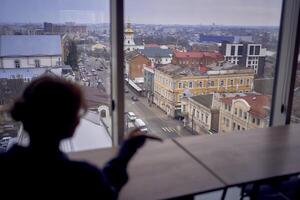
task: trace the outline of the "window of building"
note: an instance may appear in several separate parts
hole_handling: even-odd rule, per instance
[[[230,84],[233,85],[234,81],[235,80],[230,80]]]
[[[240,84],[243,84],[243,79],[240,79]]]
[[[244,112],[244,119],[247,119],[247,112]]]
[[[239,117],[242,117],[242,113],[243,113],[241,108],[240,110],[239,108]]]
[[[250,55],[254,55],[254,46],[251,45],[250,47],[249,54]]]
[[[192,88],[193,87],[193,83],[191,82],[189,82],[189,88]]]
[[[227,104],[224,104],[224,107],[226,111],[227,109]]]
[[[255,117],[252,117],[252,123],[255,123],[256,122]]]
[[[199,82],[199,87],[202,87],[202,81]]]
[[[243,46],[238,46],[238,55],[243,55]]]
[[[182,82],[178,83],[178,87],[181,88],[182,88],[182,83],[180,83]]]
[[[15,68],[20,68],[20,60],[16,60],[14,61],[15,65]]]
[[[259,127],[260,124],[260,119],[258,117],[256,122]]]
[[[255,55],[260,55],[260,46],[255,46]]]
[[[231,46],[231,55],[235,55],[235,46]]]
[[[228,110],[231,111],[231,105],[228,105]]]
[[[224,84],[224,80],[221,80],[220,82],[220,86],[223,86]]]
[[[237,114],[237,108],[235,108],[234,113],[236,116]]]
[[[240,130],[240,125],[237,125],[237,130]]]
[[[236,123],[234,121],[232,125],[232,130],[235,130],[236,126]]]
[[[35,62],[35,66],[36,68],[40,67],[40,60],[35,59],[37,60],[33,61]]]
[[[211,81],[210,85],[213,86],[214,86],[214,81]]]

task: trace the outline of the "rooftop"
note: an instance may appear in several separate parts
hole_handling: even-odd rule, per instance
[[[191,99],[200,104],[208,108],[211,108],[212,106],[213,98],[213,94],[210,94],[206,95],[201,95],[190,97]]]
[[[157,47],[147,47],[143,49],[138,50],[147,57],[152,57],[150,58],[157,57],[171,57],[172,51],[173,50],[168,49],[164,49]]]
[[[266,118],[268,115],[268,111],[267,111],[270,106],[271,97],[266,95],[250,94],[246,96],[227,97],[221,99],[222,102],[226,104],[232,104],[232,102],[233,100],[242,99],[246,101],[249,105],[250,106],[250,110],[249,112],[253,115],[262,118]]]
[[[170,76],[173,78],[177,78],[185,76],[206,76],[210,75],[229,74],[247,74],[249,73],[254,75],[254,71],[252,69],[242,68],[241,67],[235,68],[235,67],[227,69],[210,70],[207,68],[203,66],[197,67],[187,67],[171,64],[167,64],[156,68],[156,70],[157,70]]]
[[[219,53],[215,52],[199,52],[201,51],[195,52],[183,52],[175,51],[174,54],[175,57],[178,58],[203,58],[208,57],[213,59],[222,60],[223,60],[223,55]]]
[[[4,35],[0,36],[0,57],[26,56],[53,56],[55,55],[62,56],[61,38],[59,35]]]

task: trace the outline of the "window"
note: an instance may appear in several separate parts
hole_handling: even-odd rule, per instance
[[[255,46],[255,55],[260,55],[260,46]]]
[[[232,125],[232,130],[235,130],[236,126],[236,123],[234,121]]]
[[[234,81],[235,80],[230,80],[230,84],[233,85]]]
[[[193,87],[193,83],[191,82],[189,82],[189,88],[192,88]]]
[[[256,120],[258,127],[260,124],[260,120],[261,119],[257,118],[257,122]]]
[[[249,54],[250,55],[254,55],[254,46],[251,45],[250,47]]]
[[[178,87],[181,88],[182,88],[182,83],[178,83]]]
[[[214,81],[211,81],[211,86],[214,86]]]
[[[239,117],[242,117],[242,113],[243,113],[241,108],[240,110],[239,108]]]
[[[202,87],[202,81],[199,82],[199,87]]]
[[[228,105],[228,110],[231,111],[231,105]]]
[[[240,84],[243,84],[243,79],[240,79]]]
[[[36,68],[40,67],[40,60],[35,60],[34,63],[35,61],[35,66]]]
[[[238,46],[238,55],[243,55],[243,46]]]
[[[15,68],[20,68],[20,60],[16,60],[14,61],[15,65]]]
[[[224,105],[225,110],[227,110],[227,104]]]
[[[231,55],[235,55],[235,46],[231,46]]]
[[[244,112],[244,118],[246,121],[247,117],[247,112]]]
[[[236,116],[237,114],[237,108],[235,108],[234,113]]]
[[[237,125],[237,130],[240,130],[240,125]]]
[[[220,86],[223,86],[224,84],[224,80],[221,80],[220,82]]]

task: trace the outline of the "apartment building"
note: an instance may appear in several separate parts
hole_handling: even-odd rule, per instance
[[[195,67],[188,68],[177,65],[170,64],[156,68],[154,69],[154,103],[169,115],[173,117],[179,116],[184,108],[181,101],[183,97],[189,97],[204,94],[221,93],[225,93],[248,92],[252,91],[252,86],[254,77],[254,73],[252,69],[247,69],[243,68],[237,69],[209,70],[204,72]]]
[[[267,127],[269,124],[270,100],[271,100],[270,96],[258,94],[249,94],[244,96],[226,97],[221,99],[220,115],[219,122],[219,132],[231,132],[237,130],[237,131],[242,130],[246,130],[250,129]]]
[[[201,95],[190,97],[188,99],[188,105],[187,114],[188,112],[187,126],[191,129],[193,133],[201,134],[206,133],[217,133],[218,131],[219,115],[219,106],[220,102],[215,99],[215,94],[209,94],[207,95]]]
[[[266,56],[266,50],[264,47],[263,49],[261,44],[249,43],[227,43],[223,42],[220,51],[224,56],[224,60],[232,63],[233,64],[237,64],[241,66],[245,66],[248,68],[252,68],[257,76],[258,76],[262,77],[264,73],[265,60]]]

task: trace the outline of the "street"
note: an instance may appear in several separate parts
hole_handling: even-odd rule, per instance
[[[190,136],[192,135],[190,131],[184,128],[182,122],[169,117],[161,110],[154,104],[150,106],[145,97],[141,97],[136,95],[131,89],[127,87],[125,82],[125,87],[129,92],[125,94],[125,113],[129,112],[133,112],[136,116],[144,121],[148,130],[148,133],[156,135],[162,138],[172,138],[184,136]],[[103,87],[108,94],[110,94],[110,85],[111,83],[110,68],[104,59],[100,58],[96,58],[87,56],[82,56],[82,63],[80,71],[80,80],[88,82],[90,87]],[[125,125],[126,131],[133,129],[135,127],[134,122],[130,122],[127,118],[127,114],[125,117]],[[130,98],[134,96],[138,97],[138,101],[134,101]]]
[[[125,108],[126,112],[134,112],[137,117],[141,119],[145,122],[148,129],[148,133],[156,135],[162,138],[173,138],[183,136],[191,136],[192,134],[187,130],[183,126],[182,122],[169,117],[161,110],[157,108],[155,104],[149,105],[145,97],[138,97],[139,101],[132,101],[131,97],[135,95],[129,88],[129,93],[125,93]],[[133,123],[129,121],[128,126],[129,130],[134,127]]]

